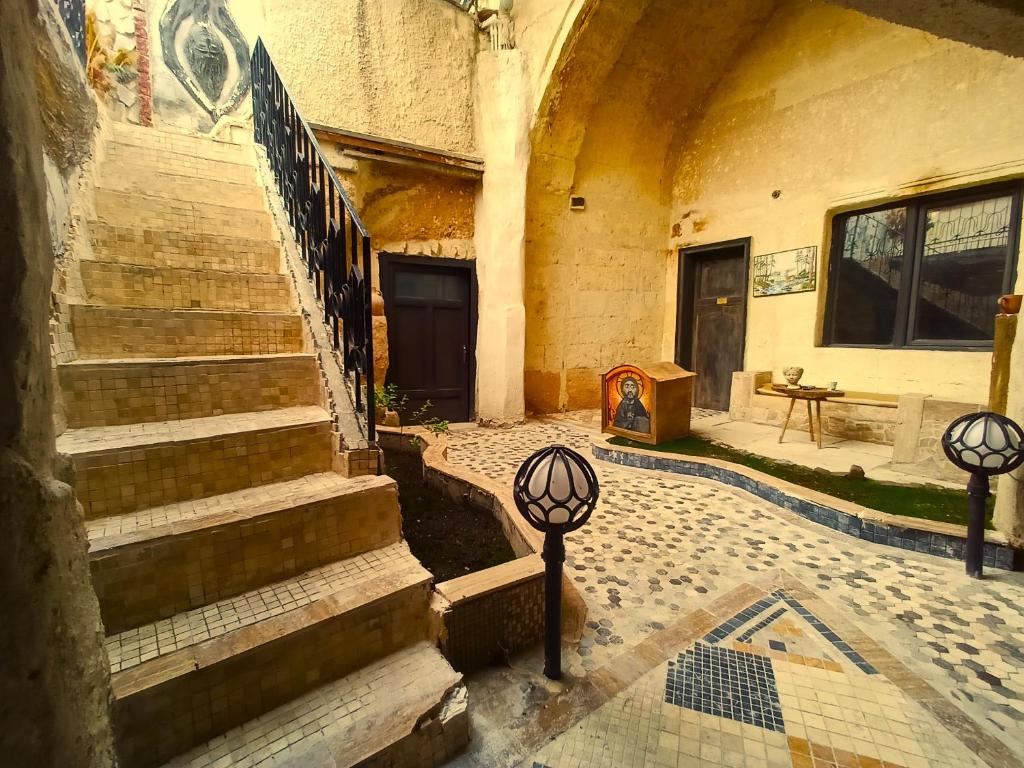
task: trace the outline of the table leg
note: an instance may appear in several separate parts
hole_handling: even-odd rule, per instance
[[[821,401],[816,399],[815,406],[817,417],[818,426],[817,439],[817,446],[820,450],[822,446],[822,431],[823,431],[821,415]]]
[[[794,398],[790,398],[790,404],[778,441],[780,443],[782,442],[787,428],[790,420],[791,415],[795,405],[796,399]]]
[[[810,400],[806,400],[807,411],[809,432],[810,439],[813,443],[815,439],[814,422],[812,414],[812,408]]]

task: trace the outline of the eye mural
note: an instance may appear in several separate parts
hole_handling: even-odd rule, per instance
[[[615,428],[648,435],[651,431],[651,385],[649,377],[637,367],[627,365],[618,367],[606,375],[606,383],[608,420]]]
[[[195,102],[205,110],[214,123],[237,107],[250,88],[248,45],[228,9],[225,0],[171,0],[160,19],[159,30],[164,62]]]

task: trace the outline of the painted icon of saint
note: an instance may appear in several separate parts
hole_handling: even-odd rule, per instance
[[[639,379],[628,374],[620,377],[617,382],[617,386],[622,399],[616,411],[613,423],[615,427],[645,434],[650,433],[650,416],[640,399],[642,391],[642,385]]]

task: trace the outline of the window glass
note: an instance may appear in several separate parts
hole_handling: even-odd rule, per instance
[[[996,301],[1003,290],[1009,240],[1012,197],[1008,195],[974,202],[927,208],[924,215],[924,235],[916,297],[914,336],[915,340],[966,340],[989,341],[993,338]]]
[[[398,271],[395,276],[395,284],[396,296],[404,298],[446,300],[458,301],[462,299],[462,283],[458,275],[416,271]]]
[[[898,297],[903,273],[907,215],[907,208],[894,208],[885,210],[848,216],[842,226],[841,239],[842,247],[832,289],[835,293],[832,342],[839,344],[889,345],[893,343],[896,323]]]

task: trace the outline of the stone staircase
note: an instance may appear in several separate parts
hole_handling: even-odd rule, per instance
[[[88,223],[94,259],[80,261],[80,296],[68,309],[77,358],[57,367],[67,428],[57,446],[73,463],[76,491],[86,513],[93,581],[106,627],[120,765],[133,768],[161,765],[436,766],[453,756],[468,740],[465,688],[429,639],[430,578],[402,541],[396,486],[387,476],[343,477],[331,415],[324,408],[319,368],[282,263],[281,249],[256,175],[253,147],[118,125],[104,147],[95,194],[95,218]]]

